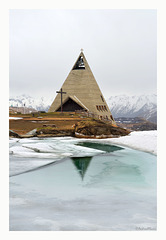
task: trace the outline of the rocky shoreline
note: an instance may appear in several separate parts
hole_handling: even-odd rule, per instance
[[[9,136],[12,137],[20,138],[37,137],[61,137],[70,136],[78,138],[90,138],[94,139],[109,138],[114,138],[127,135],[131,132],[129,130],[110,124],[110,122],[105,122],[100,120],[96,120],[95,119],[91,120],[83,121],[78,122],[71,127],[73,128],[58,128],[55,126],[49,126],[45,125],[42,127],[33,130],[23,135],[17,133],[11,130],[9,130]]]

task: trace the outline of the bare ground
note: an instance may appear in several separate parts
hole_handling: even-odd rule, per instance
[[[55,125],[57,129],[72,129],[74,124],[75,124],[79,121],[83,120],[82,118],[76,117],[78,118],[61,117],[55,118],[57,117],[44,117],[44,116],[40,119],[41,118],[31,117],[26,117],[20,116],[19,117],[22,117],[23,117],[23,119],[13,120],[15,119],[10,119],[9,122],[9,129],[19,134],[25,134],[32,130],[36,128],[42,128],[44,124],[50,126]],[[17,115],[11,115],[14,117],[18,117]]]

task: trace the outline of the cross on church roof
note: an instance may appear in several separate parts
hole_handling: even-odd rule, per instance
[[[61,87],[60,91],[56,91],[56,93],[66,94],[66,92],[63,92]]]

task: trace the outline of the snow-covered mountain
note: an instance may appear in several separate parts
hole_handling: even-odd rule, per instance
[[[153,94],[149,95],[129,96],[125,95],[113,96],[108,99],[107,100],[108,105],[114,117],[142,117],[152,122],[156,123],[157,121],[157,96],[156,94]],[[25,107],[30,107],[35,109],[39,111],[48,111],[48,110],[50,106],[53,101],[54,97],[47,98],[45,97],[38,98],[33,98],[27,95],[23,94],[23,95],[15,97],[11,97],[9,100],[9,106],[18,107],[23,107],[25,103]]]
[[[23,107],[25,103],[25,107],[33,108],[39,111],[48,111],[49,108],[53,100],[53,98],[48,98],[44,97],[38,98],[34,98],[28,95],[22,94],[24,95],[13,97],[12,96],[9,100],[9,106],[16,107]]]
[[[157,96],[156,94],[153,94],[149,95],[143,95],[135,96],[137,95],[131,96],[124,95],[114,96],[110,97],[107,101],[109,107],[114,117],[142,117],[152,122],[157,123]]]

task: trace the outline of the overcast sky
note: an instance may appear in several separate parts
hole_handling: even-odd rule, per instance
[[[107,98],[113,95],[126,94],[131,95],[156,93],[157,77],[157,58],[156,53],[157,31],[156,10],[127,10],[122,10],[10,10],[10,96],[14,96],[23,94],[27,94],[33,97],[54,97],[56,90],[60,89],[80,53],[80,49],[83,48],[86,58],[104,96]]]

